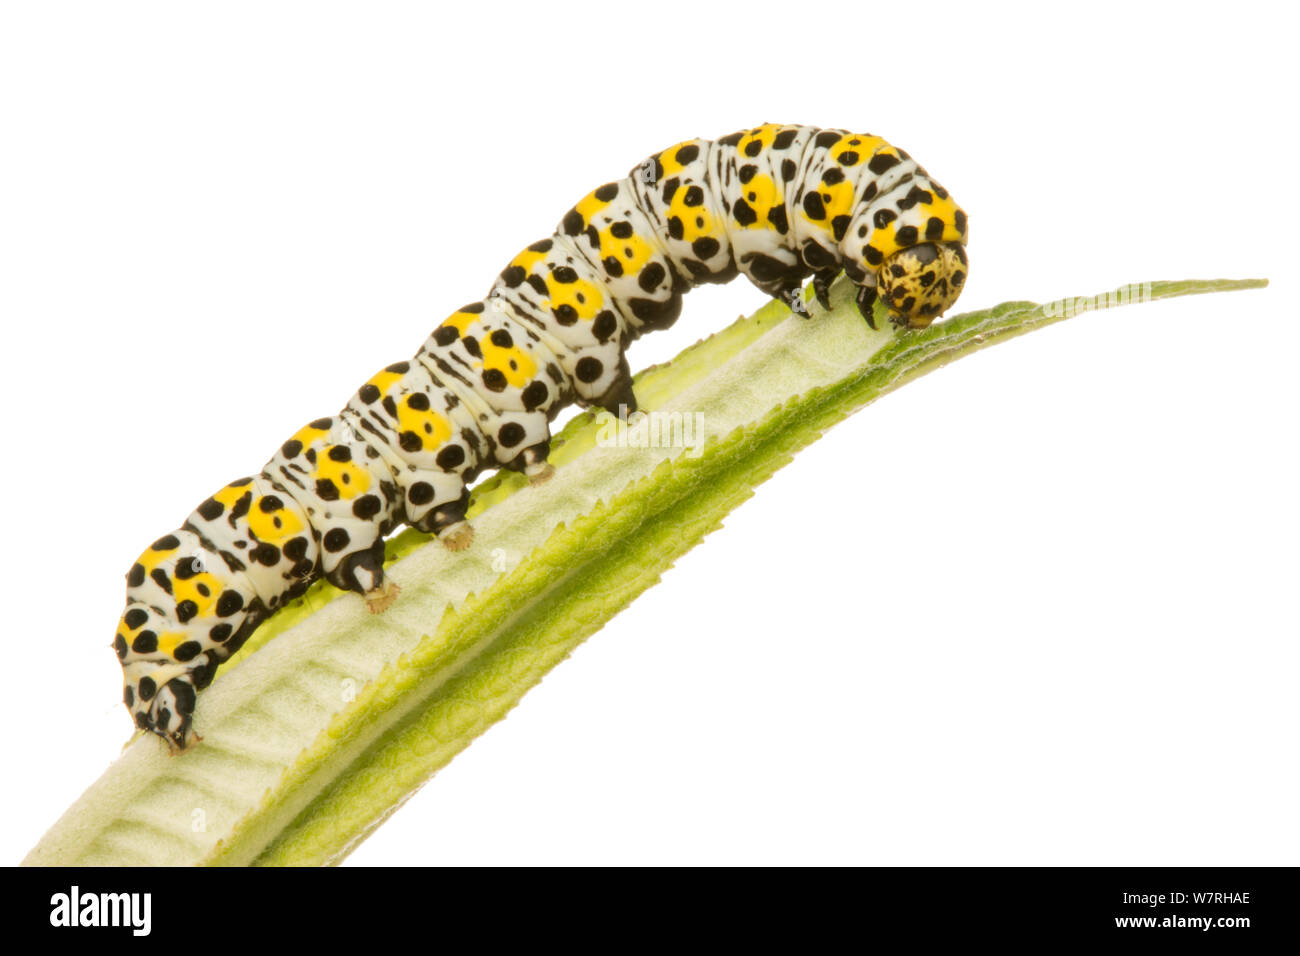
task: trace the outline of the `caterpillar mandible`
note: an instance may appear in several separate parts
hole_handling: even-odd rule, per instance
[[[258,474],[236,480],[203,501],[177,530],[155,541],[127,572],[127,602],[113,644],[124,671],[124,702],[138,727],[161,736],[175,753],[199,740],[192,726],[197,694],[261,622],[323,575],[336,588],[358,592],[377,613],[396,600],[398,588],[383,575],[384,536],[403,523],[437,536],[454,551],[471,545],[468,486],[485,468],[517,469],[535,483],[549,478],[549,422],[567,404],[636,410],[626,348],[637,336],[675,323],[683,294],[698,284],[728,282],[739,273],[806,316],[801,285],[811,276],[817,299],[827,308],[829,283],[842,269],[857,287],[857,306],[873,329],[872,306],[879,296],[896,324],[922,329],[955,303],[967,275],[967,217],[942,187],[904,151],[875,136],[805,126],[766,124],[714,140],[688,139],[650,157],[620,180],[597,187],[566,213],[553,235],[527,246],[501,272],[484,300],[461,307],[436,327],[414,358],[387,366],[362,385],[338,414],[312,421],[287,440]]]

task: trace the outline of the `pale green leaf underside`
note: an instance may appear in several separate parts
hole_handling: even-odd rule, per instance
[[[583,414],[563,430],[552,457],[558,473],[545,487],[521,489],[519,476],[498,476],[480,486],[472,513],[477,535],[472,549],[456,555],[411,530],[390,542],[391,576],[404,588],[399,601],[382,616],[369,615],[359,598],[321,586],[273,618],[201,696],[196,723],[205,740],[194,751],[173,759],[156,738],[137,738],[32,850],[24,863],[57,865],[322,864],[338,862],[443,765],[513,706],[547,671],[637,596],[798,450],[848,414],[912,378],[1004,339],[1107,303],[1104,296],[1041,305],[1021,301],[954,317],[922,332],[896,332],[883,320],[874,332],[859,317],[842,279],[828,314],[812,303],[812,321],[797,320],[776,302],[638,378],[636,391],[644,408],[701,415],[700,440],[693,449],[600,447],[596,439],[606,415]],[[1150,299],[1264,286],[1264,280],[1156,282],[1144,287]]]

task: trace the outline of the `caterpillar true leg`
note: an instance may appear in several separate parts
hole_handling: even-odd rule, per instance
[[[860,286],[856,296],[856,304],[860,313],[870,327],[875,330],[876,326],[872,308],[877,298],[877,292],[874,287],[866,286]]]
[[[790,308],[791,312],[805,318],[809,318],[810,314],[803,294],[801,282],[783,289],[778,297]]]
[[[813,275],[813,287],[816,299],[823,309],[830,310],[829,289],[832,282],[839,274],[838,270],[831,269],[817,272]]]
[[[551,476],[549,422],[572,401],[626,415],[638,409],[625,349],[641,334],[673,325],[690,288],[743,276],[808,317],[801,286],[810,274],[818,303],[829,309],[829,285],[841,270],[857,288],[856,306],[874,329],[873,304],[880,298],[895,324],[921,329],[954,303],[967,278],[966,215],[910,156],[876,136],[808,126],[765,124],[713,140],[687,139],[636,165],[628,176],[590,191],[563,216],[553,235],[530,244],[505,265],[484,300],[464,305],[438,324],[414,358],[389,365],[361,386],[338,415],[315,420],[284,443],[260,474],[234,481],[202,503],[179,530],[156,541],[128,572],[127,605],[113,644],[124,669],[124,701],[137,723],[180,751],[199,738],[191,728],[197,693],[260,623],[322,575],[337,587],[358,592],[375,613],[393,604],[399,589],[383,573],[383,538],[401,522],[437,536],[453,552],[471,545],[468,485],[486,468],[520,470],[534,485]]]

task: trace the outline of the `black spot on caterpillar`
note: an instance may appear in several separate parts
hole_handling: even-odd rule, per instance
[[[259,473],[233,482],[202,502],[178,530],[159,539],[135,561],[127,576],[127,604],[113,643],[126,678],[123,699],[138,726],[162,737],[176,751],[199,739],[192,726],[197,694],[260,623],[322,576],[336,587],[360,593],[377,613],[392,603],[398,589],[383,576],[383,540],[398,524],[409,524],[459,550],[471,542],[467,487],[484,469],[508,467],[539,481],[549,476],[549,423],[565,405],[636,408],[625,348],[640,335],[675,323],[683,294],[698,284],[727,282],[739,274],[806,315],[799,289],[809,276],[824,307],[830,282],[842,269],[856,285],[858,307],[869,323],[878,296],[898,324],[923,328],[955,302],[968,271],[966,215],[909,155],[877,136],[768,123],[712,141],[688,139],[635,166],[626,178],[597,187],[564,215],[554,235],[525,247],[500,273],[485,300],[464,306],[438,325],[412,360],[389,365],[361,386],[337,415],[312,421],[287,440]]]

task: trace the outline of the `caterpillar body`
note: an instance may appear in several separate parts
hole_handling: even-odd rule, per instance
[[[877,136],[797,125],[766,124],[714,140],[688,139],[650,157],[620,180],[599,186],[567,212],[552,236],[531,244],[508,263],[484,300],[461,307],[436,327],[414,358],[387,366],[364,383],[338,414],[311,422],[286,441],[258,474],[231,482],[201,503],[179,529],[155,541],[127,572],[127,603],[113,643],[124,672],[124,702],[138,727],[161,736],[175,753],[200,740],[193,727],[197,694],[261,622],[323,575],[334,586],[359,593],[377,613],[398,595],[382,569],[384,537],[402,522],[439,537],[454,551],[470,546],[473,531],[465,519],[469,484],[486,468],[521,470],[533,483],[549,478],[549,422],[566,404],[636,409],[625,348],[641,334],[670,326],[680,313],[682,295],[697,284],[726,282],[739,274],[806,315],[800,288],[809,277],[824,307],[830,282],[842,269],[858,288],[857,304],[867,322],[879,296],[896,324],[923,328],[955,302],[967,274],[967,216],[911,156]]]

